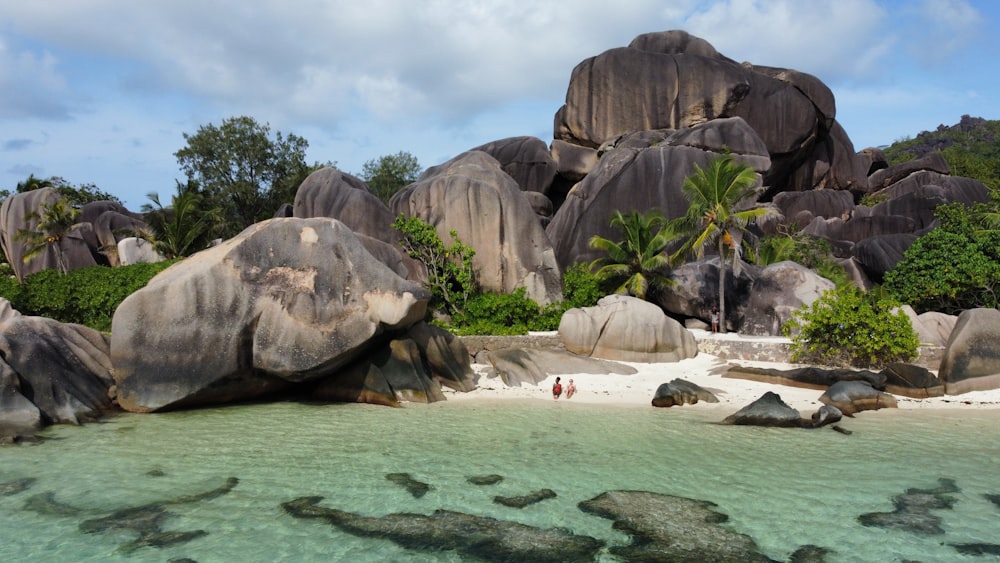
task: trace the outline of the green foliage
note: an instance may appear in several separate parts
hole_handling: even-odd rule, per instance
[[[117,197],[101,190],[95,184],[83,184],[76,186],[62,178],[55,176],[43,179],[37,178],[32,174],[24,181],[18,183],[16,189],[17,193],[22,193],[46,187],[55,188],[60,194],[73,207],[81,207],[86,204],[97,201],[112,201],[121,203]]]
[[[829,244],[826,240],[806,234],[793,228],[779,227],[776,233],[762,238],[758,249],[756,264],[761,265],[768,265],[783,261],[792,261],[815,271],[820,275],[834,282],[838,287],[850,283],[850,279],[846,271],[835,260],[831,252]]]
[[[597,301],[608,294],[603,289],[601,278],[593,272],[587,264],[578,263],[569,267],[563,275],[563,294],[565,309],[588,307],[596,305]]]
[[[60,198],[48,203],[43,203],[39,206],[39,210],[28,213],[24,218],[29,221],[36,221],[35,229],[20,229],[15,235],[14,240],[26,244],[22,260],[26,262],[41,254],[51,247],[55,253],[60,273],[67,274],[68,266],[62,247],[63,240],[79,228],[80,224],[76,221],[80,213],[80,209],[72,208],[65,198]]]
[[[272,139],[269,124],[260,125],[251,117],[242,116],[226,119],[217,127],[212,124],[201,126],[194,135],[183,134],[188,145],[175,153],[178,163],[190,181],[196,181],[202,188],[207,198],[216,202],[211,205],[221,207],[223,217],[222,234],[226,237],[234,235],[253,223],[271,217],[280,204],[292,202],[298,187],[312,169],[305,163],[306,140],[293,134],[283,136],[279,130]]]
[[[703,257],[706,248],[714,248],[720,257],[719,280],[719,292],[720,330],[725,333],[726,323],[725,281],[729,259],[735,272],[739,270],[742,253],[754,254],[754,235],[748,230],[748,226],[765,222],[781,215],[773,205],[758,204],[757,200],[763,189],[754,170],[744,164],[736,162],[731,154],[724,154],[714,158],[703,168],[696,164],[693,174],[685,179],[682,190],[689,203],[687,213],[672,222],[671,228],[682,236],[684,241],[671,260],[675,263],[692,254],[699,259]]]
[[[817,301],[799,311],[784,327],[786,334],[792,334],[792,361],[804,363],[865,368],[881,368],[898,361],[907,361],[917,356],[919,341],[906,314],[902,312],[894,301],[879,298],[873,293],[867,294],[854,286],[848,285],[824,293]]]
[[[416,157],[408,152],[402,151],[392,155],[387,155],[364,162],[361,177],[368,185],[371,193],[387,204],[392,196],[403,187],[416,181],[421,172],[421,168]]]
[[[540,314],[541,309],[537,303],[527,297],[523,287],[510,294],[486,293],[477,293],[470,296],[463,311],[451,318],[454,332],[461,334],[517,335],[526,333],[534,318]]]
[[[666,219],[655,209],[645,213],[632,212],[624,214],[616,210],[613,214],[610,222],[611,226],[620,230],[624,238],[619,243],[595,234],[589,241],[589,247],[606,252],[607,256],[593,261],[590,266],[599,279],[616,284],[615,293],[631,295],[646,300],[648,292],[669,285],[672,281],[661,272],[669,267],[669,259],[665,252],[671,240],[671,232],[666,226]]]
[[[995,223],[998,205],[995,200],[990,204],[979,204],[968,207],[958,203],[940,205],[934,213],[942,224],[916,240],[905,253],[903,259],[884,277],[884,288],[896,299],[910,305],[918,312],[935,311],[956,314],[966,309],[979,307],[992,308],[1000,306],[1000,231]]]
[[[48,317],[62,322],[82,324],[101,331],[110,331],[114,311],[126,297],[146,285],[151,278],[173,262],[162,262],[153,264],[139,264],[114,268],[98,266],[74,270],[63,276],[54,270],[45,270],[29,276],[20,284],[8,277],[0,278],[0,296],[10,301],[13,307],[25,315]]]
[[[400,243],[409,256],[422,262],[428,271],[428,286],[433,296],[431,306],[442,308],[450,316],[457,316],[463,311],[470,296],[475,290],[474,274],[471,262],[475,252],[472,248],[462,243],[455,230],[450,232],[453,242],[451,246],[446,247],[438,235],[435,227],[417,217],[408,217],[399,214],[391,226],[404,235]]]
[[[913,159],[920,158],[933,151],[939,151],[948,163],[952,175],[973,178],[982,182],[990,188],[996,198],[1000,193],[1000,132],[1000,120],[986,120],[963,115],[959,123],[953,126],[939,126],[936,131],[931,132],[925,131],[910,139],[899,141],[884,149],[885,154],[890,163],[894,165]]]
[[[142,209],[153,232],[137,233],[152,243],[155,249],[167,258],[176,258],[186,256],[193,252],[206,248],[217,232],[216,227],[220,219],[221,210],[206,203],[205,197],[191,181],[186,186],[177,182],[177,195],[172,196],[170,207],[165,207],[161,204],[158,194],[153,192],[146,195],[153,203],[144,205]]]

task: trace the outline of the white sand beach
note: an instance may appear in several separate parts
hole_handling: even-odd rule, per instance
[[[637,373],[630,375],[608,374],[558,374],[565,387],[572,378],[578,391],[570,400],[564,394],[557,402],[566,402],[650,407],[657,387],[676,378],[684,379],[714,393],[719,399],[719,403],[700,403],[671,408],[721,409],[732,413],[754,401],[769,390],[777,393],[787,404],[808,416],[823,404],[818,400],[823,391],[760,382],[722,376],[729,366],[743,366],[784,370],[800,367],[794,364],[724,359],[700,352],[695,358],[673,363],[658,363],[654,364],[619,362],[636,368]],[[464,401],[510,399],[535,399],[542,401],[554,402],[551,389],[557,375],[553,374],[538,384],[509,387],[498,377],[488,377],[492,367],[475,363],[474,368],[479,375],[478,388],[472,392],[460,393],[445,389],[448,401]],[[1000,389],[923,399],[915,399],[896,395],[898,409],[1000,409]]]

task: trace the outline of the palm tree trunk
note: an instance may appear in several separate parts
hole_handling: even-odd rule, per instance
[[[726,315],[725,296],[726,266],[727,262],[724,254],[725,248],[725,244],[723,241],[723,237],[719,237],[718,249],[720,262],[719,269],[719,331],[722,335],[726,333]]]

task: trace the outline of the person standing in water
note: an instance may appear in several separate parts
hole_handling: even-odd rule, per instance
[[[561,396],[562,392],[562,385],[560,382],[561,378],[557,376],[552,388],[553,397],[556,401]]]
[[[569,400],[576,392],[576,387],[573,379],[570,379],[566,389],[566,399]]]

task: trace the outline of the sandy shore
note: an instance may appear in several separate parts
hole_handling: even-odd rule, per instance
[[[719,399],[719,403],[701,403],[672,408],[721,409],[732,413],[749,404],[768,391],[776,392],[784,401],[807,417],[822,405],[819,400],[823,390],[807,389],[722,377],[728,365],[781,369],[799,367],[791,364],[735,360],[729,361],[700,352],[697,357],[679,362],[650,364],[622,362],[635,368],[639,372],[631,375],[611,375],[578,374],[560,375],[564,386],[573,379],[578,391],[569,401],[579,403],[649,407],[659,385],[680,378],[696,384],[714,393]],[[536,385],[507,387],[499,377],[488,377],[489,366],[476,364],[474,368],[479,376],[478,388],[474,391],[462,394],[445,389],[448,401],[466,401],[508,399],[535,399],[552,402],[551,388],[557,376],[553,375]],[[913,399],[897,396],[898,408],[903,409],[952,409],[959,408],[1000,409],[1000,389],[925,399]],[[565,394],[558,401],[566,401]]]

